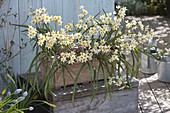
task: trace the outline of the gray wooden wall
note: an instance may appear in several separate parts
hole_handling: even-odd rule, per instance
[[[64,24],[63,25],[69,22],[73,21],[77,22],[78,20],[77,16],[79,13],[79,6],[83,5],[87,10],[88,10],[89,14],[96,14],[103,9],[107,12],[112,12],[114,9],[114,0],[5,0],[5,1],[1,8],[0,9],[0,14],[1,14],[10,7],[12,8],[12,13],[17,13],[17,17],[11,16],[6,20],[10,21],[12,23],[22,24],[26,19],[29,13],[29,7],[32,6],[32,8],[39,8],[44,6],[50,14],[55,15],[61,15],[63,19]],[[29,67],[31,61],[34,56],[34,52],[32,49],[33,44],[29,44],[20,54],[11,61],[8,63],[13,67],[13,71],[17,74],[21,74],[26,73]],[[14,30],[10,25],[6,23],[2,29],[0,29],[0,47],[9,46],[9,42],[13,37]],[[20,32],[24,29],[18,28],[15,33],[14,40],[16,44],[13,49],[13,53],[15,53],[20,50],[18,46],[21,45],[21,38],[25,39],[24,40],[24,41],[28,41],[27,37]],[[28,19],[28,21],[24,24],[28,24],[30,19]]]

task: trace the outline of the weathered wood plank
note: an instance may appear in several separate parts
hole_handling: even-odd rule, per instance
[[[27,0],[27,2],[31,3],[27,5],[29,5],[33,6],[31,7],[35,9],[36,8],[41,8],[43,3],[42,1],[44,1],[42,0],[35,0],[37,1],[33,0]],[[44,0],[45,1],[47,0]],[[48,2],[49,2],[49,1],[48,0]]]
[[[19,52],[20,48],[19,50],[20,41],[19,36],[19,31],[18,27],[15,31],[14,26],[12,26],[8,24],[7,27],[6,31],[7,35],[6,39],[8,40],[8,48],[10,44],[11,39],[12,40],[14,40],[15,44],[12,49],[12,51],[13,55],[14,55]],[[12,23],[19,24],[19,20],[17,19],[19,19],[18,8],[18,0],[8,0],[6,1],[10,3],[8,4],[11,9],[12,7],[11,13],[13,14],[17,14],[15,18],[15,16],[9,16],[11,17],[7,18],[7,21]],[[8,62],[12,67],[13,68],[12,71],[17,74],[18,73],[20,73],[20,55],[17,55],[17,56],[13,58],[14,59]]]
[[[119,91],[117,87],[114,88],[114,94],[107,98],[105,96],[105,88],[101,87],[105,84],[104,83],[103,81],[100,81],[98,85],[98,90],[96,93],[94,100],[91,102],[90,103],[92,90],[90,84],[81,85],[83,86],[81,88],[76,91],[75,98],[75,103],[73,108],[71,100],[72,92],[72,87],[67,87],[66,91],[57,90],[55,93],[57,95],[55,99],[54,97],[54,102],[58,107],[54,109],[54,113],[97,113],[137,113],[138,111],[138,100],[137,102],[138,94],[138,82],[136,82],[132,83],[132,89],[120,90]]]
[[[36,2],[33,0],[19,0],[19,23],[22,24],[31,25],[30,22],[30,21],[32,18],[31,16],[26,22],[27,16],[29,15],[29,11],[30,5],[33,9],[37,8],[41,8],[42,4],[42,0],[36,0]],[[30,43],[29,43],[26,48],[25,48],[21,51],[20,60],[21,61],[20,64],[21,67],[20,74],[23,74],[27,72],[31,63],[32,60],[35,55],[35,51],[33,51],[33,45]],[[19,28],[20,32],[19,36],[20,40],[22,37],[24,40],[24,42],[28,42],[29,41],[28,37],[22,34],[21,31],[26,29],[24,28]]]
[[[92,15],[96,15],[100,10],[100,0],[79,0],[79,6],[83,5],[85,8],[86,9],[87,9],[89,14]]]
[[[139,86],[139,98],[138,96],[139,100],[139,103],[141,106],[144,113],[156,113],[154,112],[158,113],[161,113],[161,111],[157,103],[157,101],[154,96],[151,89],[150,88],[148,84],[148,81],[147,80],[141,72],[140,77],[141,75],[142,79],[140,79]]]
[[[4,4],[1,8],[1,12],[0,13],[2,13],[4,9],[8,7],[8,6],[13,8],[12,10],[13,14],[14,12],[18,14],[16,18],[12,17],[9,18],[9,21],[13,22],[11,23],[21,24],[25,21],[29,12],[28,11],[29,6],[32,6],[33,9],[42,7],[42,6],[46,7],[48,12],[49,12],[49,15],[61,15],[63,19],[63,25],[67,24],[66,23],[74,21],[76,24],[78,20],[79,8],[80,5],[84,5],[85,7],[89,12],[89,14],[93,15],[98,13],[102,8],[108,10],[112,10],[112,4],[113,6],[114,8],[113,0],[106,0],[108,1],[102,0],[56,0],[49,0],[51,1],[43,0],[6,0]],[[24,50],[18,56],[13,59],[10,63],[13,68],[14,73],[22,74],[26,72],[28,68],[33,56],[34,56],[34,52],[32,52],[32,45],[28,45],[28,47]],[[28,38],[20,33],[23,29],[19,27],[15,33],[15,37],[14,40],[16,44],[17,45],[13,47],[13,52],[14,54],[20,50],[19,47],[21,44],[21,38],[22,38],[26,41],[28,41]],[[8,44],[10,40],[9,38],[12,38],[12,35],[14,31],[11,26],[8,26],[3,29],[5,29],[4,31],[0,31],[1,35],[3,35],[8,38],[5,38],[5,41],[8,41]],[[2,37],[0,40],[0,47],[4,46]],[[24,24],[28,24],[29,20]],[[5,35],[4,34],[3,32],[5,32]]]
[[[78,0],[64,0],[63,3],[63,25],[67,25],[66,24],[73,21],[75,23],[79,22],[78,21],[78,8],[79,10],[78,4]]]
[[[0,23],[0,49],[6,47],[7,49],[7,44],[6,44],[8,39],[6,38],[5,38],[7,34],[8,33],[4,33],[6,29],[6,26],[2,23],[1,23],[1,19],[0,21],[1,25]],[[0,9],[0,15],[4,14],[8,9],[8,7],[7,7],[9,3],[9,1],[7,1],[3,2],[5,1],[1,2],[0,6],[1,4]],[[0,93],[2,91],[3,87],[3,85],[1,77],[0,78]],[[0,61],[2,59],[3,55],[4,54],[0,54]],[[5,70],[1,70],[0,73],[3,73],[4,71]],[[1,94],[0,96],[0,101],[1,99]]]
[[[170,83],[165,83],[168,89],[170,90]]]
[[[99,9],[100,11],[104,10],[106,12],[110,13],[114,11],[114,0],[100,0],[100,5]]]
[[[0,28],[0,38],[1,36],[0,40],[1,44],[0,42],[0,48],[2,48],[6,47],[7,49],[7,43],[6,45],[7,41],[7,38],[5,38],[7,34],[6,32],[6,28],[7,29],[5,24],[3,23],[1,24],[0,24],[1,25]],[[8,8],[9,1],[8,0],[4,2],[3,3],[0,9],[0,15],[4,14],[6,11],[7,13],[7,11],[9,7]],[[0,54],[0,59],[2,55],[3,54]],[[1,20],[0,22],[1,23]],[[4,26],[4,27],[3,28],[3,26]]]
[[[63,0],[50,0],[50,2],[46,0],[42,0],[42,6],[48,9],[47,10],[47,11],[49,15],[58,15],[62,16],[63,10],[62,12],[63,9],[63,5],[62,7],[63,3]]]
[[[170,112],[170,105],[169,107],[170,103],[170,95],[169,97],[170,93],[169,90],[166,85],[165,83],[158,81],[158,75],[156,74],[152,76],[148,78],[147,77],[148,82],[150,85],[152,89],[153,93],[155,96],[158,102],[158,104],[160,107],[163,113]]]
[[[139,102],[138,104],[138,113],[144,113],[144,112]]]
[[[46,0],[42,0],[42,6],[48,9],[47,10],[47,11],[49,15],[53,15],[54,17],[54,15],[61,16],[63,19],[63,0],[51,0],[50,2]],[[52,27],[55,28],[55,24],[51,24]],[[61,28],[59,25],[58,28]]]

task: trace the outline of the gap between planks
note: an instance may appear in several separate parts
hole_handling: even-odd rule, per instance
[[[170,94],[169,90],[170,91],[168,87],[166,86],[169,86],[165,83],[158,81],[158,76],[157,74],[151,75],[153,76],[149,76],[146,74],[144,75],[148,83],[149,87],[150,87],[153,94],[155,98],[155,100],[156,100],[161,111],[161,113],[165,113],[170,112],[170,105],[169,107],[170,103]]]
[[[157,112],[155,113],[160,113],[162,112],[158,104],[156,99],[155,98],[151,89],[148,83],[147,79],[144,74],[141,73],[140,76],[141,80],[140,78],[139,93],[139,104],[141,107],[142,113],[152,113]]]

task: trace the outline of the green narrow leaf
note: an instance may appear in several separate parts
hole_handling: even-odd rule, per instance
[[[66,70],[69,74],[73,81],[75,81],[75,80],[72,74],[71,74],[72,72],[75,76],[77,74],[66,66],[64,66]]]
[[[92,67],[89,62],[87,62],[88,66],[88,70],[90,75],[92,87],[93,92],[92,90],[91,101],[91,103],[94,98],[95,92],[95,76],[96,72],[94,72],[94,77],[93,75],[93,71],[96,71],[92,69]]]
[[[74,22],[73,21],[73,26],[75,30],[76,31],[77,31],[76,27]]]
[[[4,88],[2,92],[2,96],[3,95],[6,93],[7,89],[8,88]]]
[[[92,72],[92,68],[90,64],[88,63],[90,62],[87,62],[88,66],[88,70],[90,75],[91,81],[93,81]]]
[[[1,77],[3,81],[6,85],[8,85],[8,81],[4,75],[2,74],[0,74]]]
[[[24,25],[16,24],[10,24],[14,26],[15,26],[28,28],[28,25]]]
[[[16,88],[17,88],[17,86],[13,78],[8,74],[7,75],[8,79],[9,78]]]
[[[56,108],[56,105],[50,103],[46,101],[41,101],[44,103],[54,108]]]
[[[82,64],[79,70],[77,76],[76,74],[76,78],[74,82],[73,94],[72,95],[72,104],[74,107],[74,102],[75,94],[77,83],[77,81],[81,72],[84,68],[86,65],[86,63],[82,63]]]
[[[62,66],[61,68],[62,74],[64,86],[64,89],[66,89],[66,81],[65,74],[65,70]]]
[[[107,18],[107,14],[103,8],[102,10],[104,13]]]
[[[32,70],[32,69],[34,65],[34,61],[35,62],[38,57],[39,59],[39,56],[43,53],[41,52],[37,53],[36,55],[33,59],[30,65],[28,70],[29,72],[30,75]]]
[[[101,61],[100,61],[102,72],[104,78],[105,90],[106,90],[105,94],[106,98],[108,94],[108,86],[107,77],[105,73],[104,69],[103,65],[104,67],[104,63]]]
[[[93,17],[96,18],[101,12],[100,11]]]
[[[20,32],[28,32],[28,30],[23,30]]]
[[[136,59],[137,59],[136,73],[135,71],[136,74],[136,78],[138,78],[138,73],[140,68],[141,62],[141,58],[140,60],[141,57],[139,51],[135,49],[135,51],[137,55]]]

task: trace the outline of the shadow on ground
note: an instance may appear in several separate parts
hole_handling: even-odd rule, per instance
[[[161,16],[151,16],[153,17],[146,16],[136,17],[132,16],[128,16],[127,19],[129,20],[133,20],[131,19],[138,21],[142,21],[145,26],[148,25],[150,26],[150,28],[154,29],[155,33],[154,31],[154,38],[157,38],[155,39],[160,38],[158,39],[162,38],[165,42],[169,42],[170,44],[170,18],[165,17]],[[158,46],[162,47],[159,45],[158,45]]]
[[[164,83],[159,81],[158,79],[158,75],[156,74],[152,75],[145,75],[140,78],[139,95],[139,105],[143,112],[156,113],[162,113],[160,112],[166,113],[170,112],[170,84],[168,83]]]

